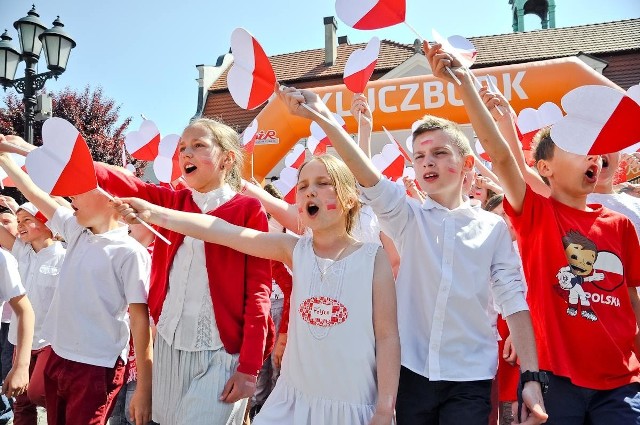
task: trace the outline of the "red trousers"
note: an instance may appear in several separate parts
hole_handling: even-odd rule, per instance
[[[52,350],[44,372],[45,391],[47,403],[47,421],[49,425],[105,425],[114,406],[114,400],[123,384],[125,366],[123,360],[119,358],[114,367],[110,368],[86,364],[64,359],[60,357]]]
[[[40,349],[32,351],[30,360],[29,373],[30,378],[27,392],[15,397],[15,401],[13,405],[14,417],[14,425],[37,425],[37,406],[42,406],[46,407],[45,402],[44,373],[45,366],[52,351],[50,345]]]

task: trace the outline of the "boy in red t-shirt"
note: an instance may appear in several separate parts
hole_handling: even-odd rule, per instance
[[[640,245],[632,224],[626,217],[598,205],[587,205],[586,198],[595,186],[601,166],[600,156],[582,156],[566,152],[556,147],[547,130],[538,134],[535,155],[538,171],[550,188],[550,198],[535,193],[526,183],[507,142],[501,136],[491,116],[474,87],[468,72],[452,57],[433,46],[428,55],[434,74],[443,79],[452,80],[444,68],[451,67],[462,82],[459,90],[481,144],[492,160],[493,168],[504,188],[506,196],[505,209],[516,231],[522,257],[525,276],[528,283],[528,302],[531,310],[538,350],[540,369],[548,371],[549,389],[544,398],[549,417],[548,424],[637,424],[638,416],[624,399],[633,397],[640,391],[636,336],[640,305],[636,287],[640,285]]]

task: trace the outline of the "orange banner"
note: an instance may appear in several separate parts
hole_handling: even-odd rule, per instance
[[[470,122],[453,83],[447,83],[430,75],[386,80],[377,80],[369,83],[365,94],[372,110],[374,121],[374,131],[381,131],[383,126],[389,130],[408,129],[414,121],[427,114],[433,114],[462,124]],[[545,102],[553,102],[560,106],[561,98],[568,92],[577,87],[590,84],[618,87],[616,85],[575,57],[473,70],[480,81],[490,78],[510,102],[516,113],[527,107],[537,108]],[[253,158],[254,176],[261,181],[287,153],[296,142],[310,134],[310,121],[290,115],[281,101],[274,97],[257,117],[258,123],[258,136]],[[352,94],[343,84],[312,89],[319,94],[331,110],[344,116],[348,132],[357,133],[357,124],[349,112]],[[249,157],[245,169],[245,174],[250,175],[251,166]]]

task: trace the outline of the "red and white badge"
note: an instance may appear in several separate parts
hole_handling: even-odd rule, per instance
[[[140,126],[139,130],[129,132],[125,137],[125,145],[127,151],[133,158],[146,161],[152,161],[158,156],[158,147],[161,139],[159,130],[153,121],[144,119]]]
[[[566,94],[562,99],[562,106],[567,115],[554,125],[551,129],[551,137],[558,146],[566,151],[582,155],[596,155],[617,152],[640,142],[640,97],[636,91],[628,93],[610,87],[594,85],[587,85],[575,89]]]
[[[346,62],[343,79],[348,89],[354,93],[363,93],[375,69],[378,59],[380,48],[380,39],[374,36],[367,44],[364,49],[358,49],[353,51]]]
[[[337,16],[348,26],[356,29],[365,30],[370,30],[384,28],[404,22],[406,14],[406,0],[336,0],[335,7]]]
[[[234,59],[233,64],[227,75],[227,82],[230,93],[235,102],[243,109],[254,109],[267,101],[274,91],[276,79],[272,65],[260,44],[249,32],[242,28],[236,28],[233,32],[231,38],[231,48]]]
[[[304,300],[299,307],[299,313],[304,321],[311,325],[322,327],[331,327],[342,323],[346,321],[348,317],[348,311],[345,305],[332,298],[324,296],[316,296]]]
[[[73,125],[64,119],[54,117],[49,119],[43,124],[42,131],[43,145],[31,151],[27,156],[25,162],[28,173],[34,183],[44,191],[54,196],[75,196],[97,188],[97,181],[92,157],[88,147],[83,137]]]

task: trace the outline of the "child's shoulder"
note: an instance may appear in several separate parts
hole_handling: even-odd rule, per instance
[[[14,265],[17,269],[17,263],[18,265],[16,258],[8,251],[2,248],[0,248],[0,267],[14,267]]]

